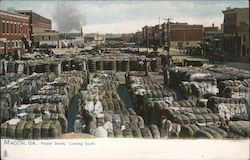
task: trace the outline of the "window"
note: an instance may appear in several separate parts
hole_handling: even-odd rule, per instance
[[[6,28],[8,34],[9,32],[9,25],[10,24],[6,23]]]
[[[18,25],[14,24],[14,33],[17,33],[17,26]]]
[[[18,42],[16,40],[16,46],[18,49]]]
[[[10,24],[10,33],[13,33],[13,24]]]
[[[2,22],[2,33],[5,33],[5,24],[6,23]]]
[[[189,42],[186,42],[186,45],[189,45]]]

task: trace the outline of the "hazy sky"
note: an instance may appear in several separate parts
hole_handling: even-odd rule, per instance
[[[159,1],[84,1],[32,1],[18,0],[20,1],[8,0],[4,0],[0,2],[0,8],[5,10],[6,9],[12,7],[16,9],[25,9],[32,10],[35,12],[52,20],[52,28],[61,32],[79,32],[81,25],[83,28],[83,33],[90,33],[96,32],[103,33],[124,33],[135,32],[141,29],[144,25],[155,25],[159,23],[159,17],[162,24],[164,18],[172,18],[174,22],[187,22],[191,24],[202,24],[209,27],[213,22],[216,26],[220,26],[223,21],[223,15],[222,10],[230,6],[231,8],[240,7],[248,7],[249,3],[248,0],[192,0],[194,1],[189,0],[183,1],[179,0]]]

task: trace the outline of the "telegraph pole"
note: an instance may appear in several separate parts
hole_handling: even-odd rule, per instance
[[[174,20],[172,19],[168,18],[163,20],[167,20],[167,54],[169,58],[170,52],[169,54],[170,50],[170,20]]]
[[[168,58],[167,62],[169,66],[170,64],[170,44],[171,46],[170,41],[170,20],[174,20],[172,19],[168,18],[163,20],[167,20],[167,60]]]

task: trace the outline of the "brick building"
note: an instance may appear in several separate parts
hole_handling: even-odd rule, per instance
[[[229,8],[225,9],[227,10],[222,11],[224,15],[224,29],[223,38],[224,36],[223,43],[223,49],[234,57],[234,60],[245,61],[245,60],[249,61],[249,8],[235,8],[233,9]]]
[[[0,30],[0,53],[1,55],[6,54],[19,54],[19,55],[24,53],[25,46],[22,40],[23,38],[28,39],[29,39],[29,17],[25,15],[9,12],[0,10],[0,21],[1,25]]]
[[[186,23],[170,23],[170,39],[171,47],[176,48],[195,47],[202,41],[203,35],[203,25],[190,25]]]
[[[36,13],[35,13],[31,10],[18,10],[15,12],[29,16],[29,33],[31,38],[32,44],[32,46],[34,42],[32,34],[33,35],[34,33],[38,33],[45,32],[47,30],[51,30],[52,28],[52,24],[51,20],[44,17]]]

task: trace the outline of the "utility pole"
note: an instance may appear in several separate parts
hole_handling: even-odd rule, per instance
[[[163,20],[167,20],[167,52],[168,60],[168,64],[170,64],[170,58],[169,60],[170,56],[170,44],[171,46],[170,41],[170,20],[174,20],[172,19],[168,18]]]

